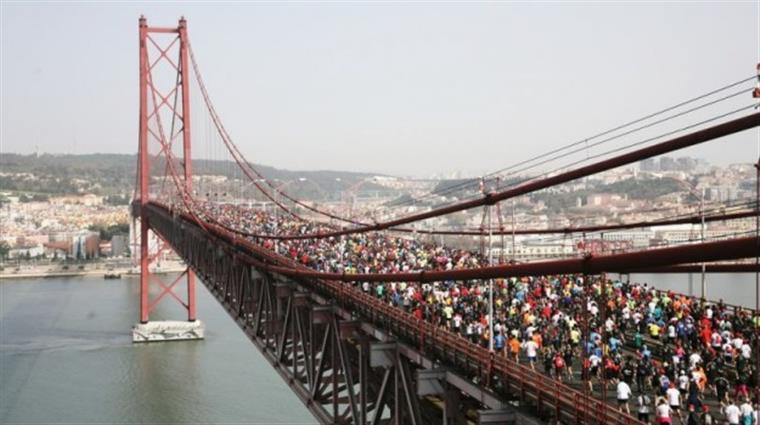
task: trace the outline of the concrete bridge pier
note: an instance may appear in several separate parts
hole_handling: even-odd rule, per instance
[[[192,322],[186,321],[168,321],[152,321],[145,323],[139,323],[134,326],[132,330],[132,338],[134,343],[150,342],[189,340],[204,339],[204,326],[201,320],[197,320]]]

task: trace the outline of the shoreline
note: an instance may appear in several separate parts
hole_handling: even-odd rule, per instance
[[[18,279],[52,278],[71,277],[96,277],[105,278],[105,274],[114,275],[119,275],[120,277],[135,276],[140,276],[139,268],[131,267],[122,267],[109,269],[102,266],[108,263],[96,263],[93,267],[81,269],[63,270],[59,267],[53,270],[49,269],[49,266],[40,266],[22,267],[17,271],[11,271],[7,269],[3,272],[0,272],[0,281]],[[171,263],[166,266],[158,268],[151,268],[151,274],[183,273],[186,269],[186,266],[176,263]]]
[[[104,274],[118,274],[122,277],[133,276],[139,276],[140,272],[126,271],[115,271],[107,272],[95,270],[90,271],[81,271],[49,272],[14,273],[4,273],[0,274],[0,281],[6,280],[19,279],[49,278],[72,277],[99,277],[104,278]],[[186,269],[182,268],[171,268],[169,269],[153,270],[150,274],[158,274],[181,273]]]
[[[72,277],[103,277],[105,273],[102,271],[74,271],[52,272],[41,272],[19,273],[6,273],[0,274],[0,281],[4,280],[19,279],[49,278]],[[130,272],[116,272],[122,276],[134,274]]]

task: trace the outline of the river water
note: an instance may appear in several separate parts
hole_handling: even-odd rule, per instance
[[[206,340],[132,345],[130,330],[139,313],[137,278],[108,281],[91,277],[0,281],[0,424],[168,424],[191,423],[240,424],[308,424],[316,422],[261,355],[202,285],[198,285],[198,317],[206,323]],[[707,274],[707,298],[753,307],[755,296],[755,274]],[[688,275],[632,275],[630,279],[685,293],[689,291]],[[177,319],[183,317],[181,307],[167,297],[153,314],[152,319]],[[693,291],[699,295],[701,278],[695,273],[692,278]]]
[[[706,284],[706,300],[717,301],[721,299],[726,303],[751,308],[755,307],[756,292],[755,273],[716,273],[712,274],[708,273],[705,280]],[[631,282],[647,283],[661,289],[671,290],[685,294],[689,294],[697,296],[701,296],[701,273],[694,273],[690,275],[686,274],[631,274],[630,278]]]
[[[313,424],[314,419],[257,350],[202,285],[198,285],[198,317],[206,323],[206,340],[132,345],[130,329],[139,317],[138,278],[116,280],[88,277],[75,278],[0,280],[0,424],[167,424],[190,423],[239,424]],[[167,296],[151,319],[182,319],[184,311]]]

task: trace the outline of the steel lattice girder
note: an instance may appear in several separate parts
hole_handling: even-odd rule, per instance
[[[368,366],[370,349],[376,341],[363,331],[360,322],[337,315],[336,308],[322,299],[317,299],[302,287],[267,274],[260,273],[236,257],[208,244],[202,235],[177,226],[175,220],[170,222],[157,218],[153,224],[157,230],[193,268],[211,292],[240,326],[317,418],[325,423],[385,423],[391,418],[398,423],[422,424],[418,400],[413,389],[409,361],[396,350],[397,361],[380,372]]]

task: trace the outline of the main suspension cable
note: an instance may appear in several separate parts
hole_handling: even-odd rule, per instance
[[[230,137],[217,114],[206,89],[191,45],[188,43],[191,60],[201,92],[213,121],[225,145],[239,166],[243,168],[246,175],[263,194],[282,209],[295,217],[301,218],[278,202],[266,191],[259,185],[255,178],[248,173],[245,169],[250,169],[259,179],[264,181],[273,191],[292,202],[318,214],[340,221],[360,226],[369,226],[369,224],[338,216],[329,212],[311,206],[289,195],[276,187],[257,170],[245,157]],[[690,99],[613,128],[594,135],[590,137],[551,151],[547,154],[542,155],[526,160],[507,168],[494,172],[489,175],[498,174],[516,166],[528,163],[551,154],[561,152],[575,146],[606,135],[694,102],[754,79],[753,76]],[[739,92],[707,103],[664,119],[637,128],[594,144],[598,145],[684,115],[744,93],[743,89]],[[529,168],[531,168],[550,161],[546,160]]]

